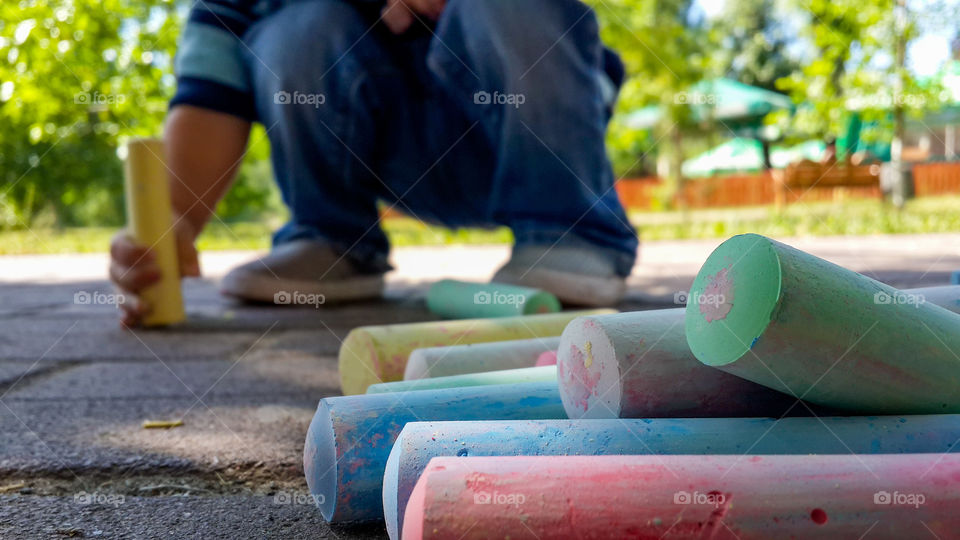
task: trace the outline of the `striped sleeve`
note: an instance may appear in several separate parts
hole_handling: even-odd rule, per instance
[[[246,46],[242,38],[249,28],[260,19],[292,3],[305,0],[196,0],[181,35],[174,66],[178,86],[170,105],[187,104],[226,113],[250,120],[256,120],[252,83],[244,62]],[[375,17],[385,0],[345,0]]]
[[[192,8],[182,33],[174,65],[174,69],[177,79],[177,89],[170,105],[188,104],[234,115],[250,120],[255,119],[251,85],[244,61],[242,36],[258,17],[254,13],[254,0],[198,0]]]

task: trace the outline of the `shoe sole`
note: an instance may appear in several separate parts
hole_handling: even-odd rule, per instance
[[[348,280],[322,281],[278,280],[270,276],[246,276],[228,275],[221,282],[220,290],[222,294],[245,300],[283,305],[297,305],[296,295],[322,296],[320,303],[333,303],[376,299],[381,297],[384,289],[384,276],[380,275],[352,278]]]
[[[534,268],[522,274],[517,271],[503,268],[494,275],[493,281],[541,289],[556,295],[559,300],[566,304],[600,307],[615,305],[624,296],[626,289],[625,279],[618,277],[601,277],[578,274],[547,269]]]

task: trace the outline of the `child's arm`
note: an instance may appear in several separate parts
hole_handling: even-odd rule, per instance
[[[242,160],[246,147],[251,125],[249,121],[232,115],[187,105],[179,105],[170,110],[167,120],[165,134],[168,167],[170,171],[171,195],[174,214],[185,219],[198,235],[211,216],[217,204],[231,185]]]
[[[165,135],[167,164],[170,175],[171,196],[175,221],[172,232],[177,240],[181,276],[198,276],[200,271],[194,242],[233,180],[244,153],[250,128],[250,122],[236,116],[187,105],[178,105],[173,108],[168,116]],[[160,279],[159,269],[148,246],[137,245],[124,231],[115,236],[111,244],[110,278],[127,295],[127,301],[121,305],[123,323],[131,327],[138,324],[151,307],[140,300],[138,293]]]

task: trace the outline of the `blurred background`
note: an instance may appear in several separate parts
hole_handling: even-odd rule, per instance
[[[778,236],[839,235],[960,231],[960,141],[960,75],[959,0],[588,0],[598,13],[605,42],[622,55],[629,73],[608,132],[608,147],[618,180],[616,188],[643,240],[722,237],[748,231]],[[122,144],[130,137],[159,134],[174,84],[171,61],[191,0],[25,0],[0,3],[0,254],[104,251],[113,232],[123,224]],[[256,130],[238,181],[218,209],[219,218],[201,237],[200,249],[262,249],[268,245],[269,231],[284,220],[284,210],[272,183],[267,140]],[[386,210],[384,225],[394,245],[510,242],[509,230],[444,230]]]

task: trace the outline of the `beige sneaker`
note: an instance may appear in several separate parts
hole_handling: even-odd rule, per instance
[[[626,279],[616,274],[613,262],[587,247],[573,247],[526,246],[514,249],[510,260],[496,272],[492,281],[537,288],[553,293],[564,303],[586,306],[612,306],[622,298],[626,290]]]
[[[351,261],[335,253],[326,242],[312,240],[295,240],[277,246],[266,256],[233,269],[222,280],[220,289],[223,294],[246,300],[282,304],[299,304],[298,298],[308,298],[310,303],[342,302],[380,298],[384,287],[384,273],[362,274]]]

